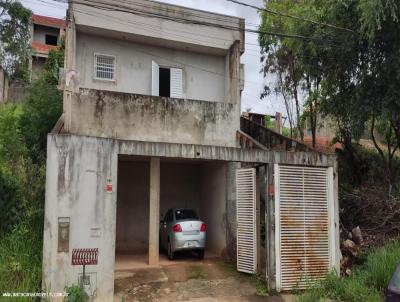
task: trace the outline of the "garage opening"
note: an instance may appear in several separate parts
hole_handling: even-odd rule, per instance
[[[194,210],[200,220],[204,222],[206,230],[205,257],[220,257],[225,254],[226,242],[226,227],[225,223],[226,211],[226,165],[222,162],[213,162],[181,160],[165,160],[161,161],[160,174],[160,205],[161,219],[165,220],[165,216],[169,209],[185,209]],[[174,256],[174,260],[179,261],[179,260],[194,259],[196,252],[189,251],[178,251]],[[161,242],[160,257],[161,262],[167,261],[168,247],[167,240]],[[164,233],[160,235],[162,239],[167,239]],[[164,227],[161,224],[161,233]]]
[[[117,196],[116,240],[115,252],[116,256],[115,267],[116,270],[122,270],[134,267],[147,267],[148,259],[149,231],[149,204],[150,170],[150,159],[145,157],[123,156],[119,156],[118,163]]]
[[[226,252],[226,195],[227,175],[226,162],[177,159],[169,159],[163,158],[160,163],[160,206],[159,221],[163,220],[169,209],[187,209],[194,210],[200,219],[205,223],[206,231],[205,257],[223,257]],[[150,157],[119,156],[118,165],[117,199],[116,242],[115,250],[116,254],[115,270],[126,270],[144,267],[148,266],[149,249],[150,191]],[[161,265],[170,263],[176,263],[183,260],[198,261],[196,253],[189,251],[177,252],[172,262],[167,258],[167,250],[160,244],[159,260]]]

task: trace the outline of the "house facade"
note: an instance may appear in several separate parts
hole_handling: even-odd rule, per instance
[[[65,67],[62,79],[63,99],[63,115],[48,138],[43,258],[43,289],[47,291],[63,291],[66,286],[79,283],[83,277],[86,290],[98,301],[112,301],[114,297],[114,271],[146,266],[158,266],[163,255],[159,250],[159,221],[170,207],[194,208],[207,225],[206,254],[237,261],[238,270],[250,273],[263,272],[270,288],[289,289],[295,282],[305,284],[305,276],[320,277],[331,269],[339,267],[336,158],[315,152],[277,150],[255,143],[253,148],[242,147],[239,139],[241,135],[240,104],[244,78],[240,57],[245,48],[243,19],[145,0],[115,1],[79,1],[70,2],[67,18]],[[82,266],[72,264],[75,249],[97,249],[98,264],[86,266],[84,279]],[[285,236],[291,236],[290,229],[301,240],[296,259],[286,258],[289,246]],[[296,219],[301,213],[316,223],[310,226]],[[287,183],[296,192],[293,200],[284,188]],[[288,277],[287,272],[293,269],[290,260],[300,273]],[[311,193],[310,212],[300,206],[308,200]],[[267,231],[265,238],[261,239],[260,230],[263,223]],[[306,234],[311,244],[304,247]],[[275,207],[280,199],[283,206]],[[319,261],[315,267],[310,260]],[[266,249],[260,248],[263,239]]]
[[[32,52],[31,68],[31,72],[32,78],[36,78],[43,71],[46,59],[50,50],[56,50],[60,39],[65,35],[65,20],[63,19],[56,18],[34,14],[32,15],[31,34],[31,41],[33,53]]]

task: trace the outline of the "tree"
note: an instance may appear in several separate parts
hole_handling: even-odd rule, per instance
[[[391,0],[326,0],[280,1],[266,1],[268,9],[284,13],[273,15],[263,11],[261,30],[286,34],[284,35],[260,35],[260,43],[269,58],[279,58],[275,60],[267,60],[265,64],[269,72],[282,71],[286,75],[289,71],[287,57],[295,64],[299,77],[289,79],[292,85],[298,85],[304,93],[304,109],[314,138],[318,115],[328,116],[336,122],[338,130],[337,139],[342,142],[356,173],[359,163],[352,143],[363,135],[368,126],[374,145],[381,157],[390,191],[395,182],[396,176],[390,163],[400,143],[400,90],[398,85],[400,78],[400,11],[397,1]],[[382,135],[381,143],[374,133]],[[279,60],[284,53],[286,60]],[[386,147],[384,151],[381,146],[382,141]],[[281,82],[277,81],[279,87]]]
[[[31,53],[30,38],[31,11],[25,8],[20,2],[11,0],[0,0],[0,64],[8,73],[13,78],[28,79],[29,61]]]
[[[324,79],[327,71],[335,62],[335,57],[339,57],[339,49],[344,48],[349,41],[353,41],[352,36],[355,32],[346,28],[349,20],[345,18],[335,26],[326,26],[332,19],[335,23],[337,15],[345,11],[350,8],[345,1],[292,1],[288,0],[282,1],[275,0],[264,2],[269,11],[275,11],[280,13],[274,14],[264,11],[262,13],[262,23],[259,30],[277,33],[277,35],[265,34],[260,34],[259,41],[265,54],[264,68],[266,72],[279,74],[276,85],[281,92],[285,92],[294,100],[296,111],[296,125],[301,139],[303,135],[303,126],[300,120],[303,107],[307,115],[306,120],[311,131],[314,147],[319,114],[321,110],[322,103],[327,96],[324,90]],[[302,92],[302,100],[299,100],[299,92]],[[265,91],[269,91],[268,86]]]

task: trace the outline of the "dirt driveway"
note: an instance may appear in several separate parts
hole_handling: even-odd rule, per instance
[[[159,267],[134,269],[127,271],[117,271],[115,275],[115,301],[175,301],[208,302],[225,301],[229,302],[244,301],[269,301],[267,302],[293,301],[292,297],[265,296],[266,290],[262,282],[246,274],[238,273],[233,266],[222,261],[214,259],[207,259],[203,261],[193,260],[188,260],[178,261],[167,264],[163,264]]]

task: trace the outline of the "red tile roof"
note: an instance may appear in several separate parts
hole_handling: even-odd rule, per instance
[[[32,17],[32,23],[35,24],[41,25],[58,28],[64,28],[66,25],[66,20],[62,19],[44,16],[34,14]]]
[[[47,53],[51,50],[56,50],[57,48],[57,46],[51,45],[49,45],[41,43],[34,41],[32,41],[32,47],[34,50],[36,52],[40,54],[49,54]]]

